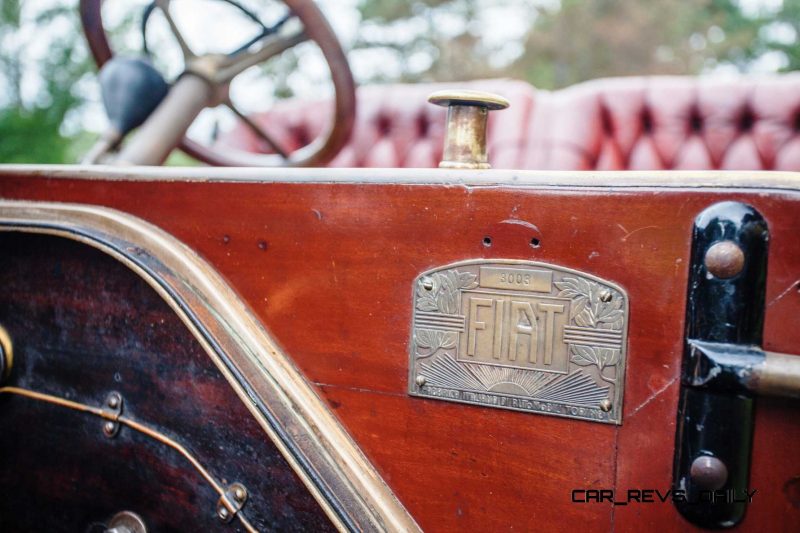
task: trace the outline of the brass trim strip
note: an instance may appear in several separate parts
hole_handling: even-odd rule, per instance
[[[125,425],[173,449],[182,455],[222,498],[225,494],[225,490],[184,446],[158,431],[123,415],[107,412],[100,408],[77,402],[57,396],[18,387],[6,386],[0,388],[0,394],[13,394],[56,405],[81,412],[90,414]],[[244,517],[243,510],[235,514],[249,533],[256,533],[259,531]]]
[[[215,270],[188,247],[169,234],[134,216],[108,208],[77,204],[0,200],[0,230],[54,235],[84,243],[111,255],[139,275],[157,292],[182,320],[339,530],[378,531],[419,531],[419,527],[304,377],[272,339],[249,309]]]
[[[10,373],[14,363],[13,356],[13,343],[7,331],[0,325],[0,357],[3,360],[0,360],[0,379],[5,379]]]
[[[263,183],[344,184],[439,185],[471,187],[521,187],[543,189],[609,190],[640,189],[696,189],[700,188],[758,190],[800,191],[800,173],[783,171],[577,171],[425,169],[395,168],[282,168],[128,167],[65,165],[0,165],[0,178],[36,178],[99,181]]]

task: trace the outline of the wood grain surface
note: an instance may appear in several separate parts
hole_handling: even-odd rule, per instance
[[[11,175],[0,181],[0,195],[5,198],[90,203],[119,209],[152,222],[196,250],[219,271],[250,306],[323,397],[421,526],[430,531],[558,530],[572,528],[587,531],[691,530],[670,502],[615,507],[607,503],[572,503],[572,489],[669,489],[671,481],[691,225],[695,215],[716,201],[737,200],[751,204],[764,214],[771,228],[765,349],[800,353],[800,246],[800,194],[785,191],[570,187],[534,188],[500,186],[285,183],[164,182],[58,179]],[[625,287],[630,299],[628,358],[622,426],[615,426],[408,397],[406,391],[413,280],[420,272],[446,263],[475,258],[525,259],[547,262],[593,274]],[[800,406],[780,400],[758,400],[751,488],[758,490],[740,531],[797,531],[800,523]]]
[[[334,529],[320,507],[236,395],[206,353],[164,301],[143,280],[113,258],[83,244],[56,237],[7,233],[0,236],[0,321],[15,342],[14,367],[5,385],[20,387],[101,408],[111,390],[122,395],[124,415],[157,430],[184,445],[220,484],[242,483],[250,494],[242,512],[259,531],[330,531]],[[20,396],[1,394],[0,399],[0,454],[4,466],[0,471],[0,530],[5,532],[66,531],[103,532],[110,516],[124,510],[138,513],[152,532],[245,531],[237,519],[226,526],[215,517],[219,495],[179,452],[124,425],[113,439],[104,436],[100,417]]]

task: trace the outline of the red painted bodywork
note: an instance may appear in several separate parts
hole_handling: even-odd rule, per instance
[[[769,222],[771,233],[764,347],[769,350],[800,353],[800,249],[796,240],[800,225],[800,194],[794,192],[647,188],[612,188],[374,184],[362,183],[253,183],[84,180],[8,175],[0,180],[2,198],[85,203],[112,207],[143,218],[177,237],[208,260],[245,300],[320,393],[421,526],[432,531],[563,530],[692,530],[669,502],[615,506],[608,503],[572,503],[572,489],[668,489],[671,484],[690,236],[693,218],[706,207],[720,200],[739,200],[755,206]],[[420,272],[444,264],[472,258],[504,258],[542,261],[594,274],[624,287],[630,299],[628,358],[622,426],[615,426],[416,398],[406,394],[413,280]],[[758,399],[751,485],[757,492],[740,531],[796,531],[800,521],[800,420],[797,406],[785,400]],[[541,240],[538,249],[531,246],[533,236]]]

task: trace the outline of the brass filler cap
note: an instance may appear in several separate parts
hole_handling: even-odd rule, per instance
[[[486,142],[486,134],[488,114],[489,110],[501,110],[510,106],[509,102],[501,96],[481,91],[467,90],[446,90],[432,93],[427,100],[433,104],[448,107],[447,122],[444,145],[443,158],[439,165],[440,168],[481,169],[491,168],[488,162]]]

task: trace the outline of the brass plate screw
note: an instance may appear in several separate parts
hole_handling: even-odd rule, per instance
[[[446,90],[432,93],[427,100],[431,103],[448,108],[443,156],[439,168],[468,169],[488,169],[492,167],[488,164],[486,133],[489,111],[505,109],[510,105],[507,99],[500,96],[485,92],[469,90]]]

